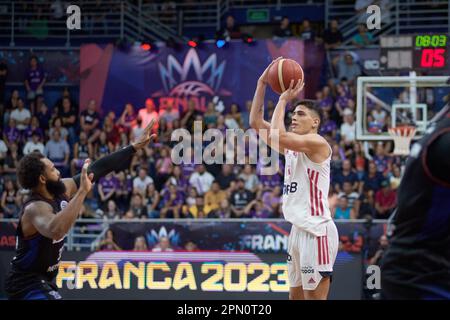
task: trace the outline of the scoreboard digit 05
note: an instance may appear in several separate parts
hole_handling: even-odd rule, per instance
[[[448,50],[447,46],[448,42],[448,35],[416,35],[414,43],[415,44],[414,53],[414,67],[426,69],[431,68],[444,68],[447,66],[448,56]]]

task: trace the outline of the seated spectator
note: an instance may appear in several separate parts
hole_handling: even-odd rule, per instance
[[[204,210],[205,216],[208,216],[210,213],[215,211],[219,209],[220,205],[221,202],[226,199],[227,195],[225,191],[221,190],[218,181],[214,181],[212,184],[211,189],[205,193],[204,200]]]
[[[184,195],[178,191],[176,185],[170,185],[168,191],[169,192],[164,192],[163,197],[163,207],[160,212],[160,217],[163,218],[169,217],[176,218],[180,218],[180,212],[181,208],[184,203]]]
[[[232,217],[235,218],[242,218],[245,214],[245,207],[253,200],[253,196],[250,191],[246,190],[245,187],[245,181],[242,179],[238,179],[237,184],[237,189],[232,193],[231,198],[231,205]]]
[[[6,145],[10,145],[12,143],[16,143],[20,142],[21,133],[20,132],[17,128],[15,119],[10,118],[8,124],[8,125],[5,129],[3,135],[3,139],[6,144]]]
[[[140,237],[136,237],[134,246],[133,251],[148,251],[148,249],[146,241],[144,237],[142,236],[138,236]]]
[[[145,129],[152,120],[154,120],[158,121],[159,119],[158,113],[157,113],[155,105],[152,99],[148,98],[145,102],[145,107],[139,110],[138,114],[138,118],[142,121],[140,125],[141,129]],[[159,127],[158,122],[156,122],[153,127],[153,133],[156,133]]]
[[[369,260],[369,265],[380,265],[380,261],[381,261],[386,250],[389,246],[389,242],[388,237],[384,234],[380,237],[379,242],[379,246],[375,254],[371,255],[370,254],[371,258]]]
[[[75,107],[72,106],[72,102],[70,97],[65,96],[62,101],[62,107],[58,113],[58,117],[61,118],[63,127],[68,131],[70,144],[73,145],[76,140],[76,132],[77,128],[78,118]]]
[[[27,91],[27,98],[31,105],[33,104],[36,97],[39,96],[43,96],[43,88],[46,82],[47,74],[43,69],[38,63],[37,57],[33,55],[29,60],[29,67],[26,72],[25,81],[25,87]]]
[[[14,181],[16,181],[17,171],[19,160],[18,146],[15,142],[11,142],[13,143],[10,143],[9,148],[7,151],[3,166],[3,175],[13,180]]]
[[[368,188],[366,189],[371,190],[374,192],[378,191],[380,189],[383,178],[382,174],[378,171],[375,162],[371,161],[370,160],[368,167],[368,173],[364,178],[364,188]]]
[[[155,184],[157,189],[161,189],[164,184],[168,179],[172,173],[173,167],[172,161],[170,155],[169,149],[165,147],[162,147],[160,153],[160,157],[156,162],[156,172],[157,172]]]
[[[79,169],[80,170],[85,160],[89,158],[93,160],[94,152],[92,144],[88,142],[87,136],[85,132],[80,132],[79,141],[74,144],[73,149],[73,158],[71,161],[71,173],[73,177]]]
[[[93,144],[94,146],[94,154],[95,160],[97,160],[106,156],[111,153],[115,150],[113,143],[110,141],[108,141],[106,132],[102,131],[99,136],[99,139]],[[90,143],[91,139],[88,139],[88,143]]]
[[[322,123],[320,127],[320,134],[324,136],[325,135],[327,135],[334,139],[335,139],[337,131],[337,125],[335,121],[331,119],[330,118],[329,112],[323,110],[322,114],[323,118],[322,119]]]
[[[100,135],[100,117],[97,111],[96,102],[95,100],[90,100],[87,109],[81,112],[80,117],[80,121],[81,131],[84,131],[88,137],[90,144],[96,141]]]
[[[185,245],[184,247],[186,251],[191,252],[195,251],[199,251],[199,250],[196,244],[192,241],[188,241]]]
[[[57,169],[61,172],[61,176],[64,177],[68,176],[69,172],[69,163],[70,149],[68,143],[64,140],[61,139],[60,133],[58,130],[54,130],[52,134],[51,139],[46,144],[44,152],[45,156],[52,161]]]
[[[244,216],[250,218],[270,218],[272,215],[271,208],[267,206],[260,200],[255,199],[248,203],[247,205],[244,209]]]
[[[355,210],[356,216],[357,216],[363,219],[374,218],[376,214],[374,196],[374,191],[367,188],[364,188],[364,190],[360,197],[358,202],[355,203]]]
[[[108,116],[105,119],[103,125],[103,131],[105,134],[110,148],[113,152],[115,150],[117,146],[120,142],[120,133],[119,128],[115,123],[114,118],[115,120],[115,116],[114,112],[110,112]]]
[[[347,198],[348,202],[348,207],[350,208],[354,208],[355,204],[359,201],[359,197],[360,197],[359,193],[355,191],[353,191],[352,187],[352,183],[348,181],[344,181],[343,186],[343,191],[338,194],[338,196],[339,198],[344,196]]]
[[[339,85],[336,86],[336,87],[338,95],[335,103],[335,107],[341,116],[343,116],[343,111],[347,108],[351,111],[353,112],[351,106],[354,106],[354,102],[349,95],[345,90],[343,86]]]
[[[24,143],[25,143],[31,140],[34,133],[38,134],[40,141],[44,141],[44,132],[40,126],[39,120],[36,116],[32,116],[30,124],[24,132],[23,135],[22,139]]]
[[[233,172],[233,166],[229,164],[223,164],[221,173],[218,175],[216,180],[218,181],[221,190],[227,190],[230,186],[231,182],[235,180],[237,178],[236,177]]]
[[[58,131],[60,134],[62,140],[67,141],[69,133],[67,129],[62,126],[62,119],[58,117],[55,117],[52,122],[52,126],[49,131],[49,135],[50,137],[52,136],[54,131]]]
[[[388,219],[396,206],[397,196],[396,191],[391,189],[389,182],[385,179],[381,184],[382,189],[376,192],[375,199],[375,207],[377,212],[375,219]]]
[[[4,122],[0,123],[0,127],[7,127],[10,117],[11,112],[16,109],[18,108],[18,101],[20,97],[19,90],[15,89],[11,92],[11,95],[7,102],[6,100],[3,116],[3,121]]]
[[[284,16],[281,21],[279,26],[274,30],[274,38],[288,38],[293,36],[291,29],[289,18],[286,16]]]
[[[118,179],[114,176],[113,172],[108,173],[105,177],[101,177],[98,182],[98,192],[100,199],[101,202],[105,202],[109,200],[114,198],[116,190],[119,188],[120,183]]]
[[[160,119],[159,121],[158,138],[158,142],[159,142],[165,145],[169,145],[171,138],[172,131],[169,127],[165,119]]]
[[[148,177],[147,171],[144,167],[139,170],[139,175],[135,178],[133,180],[133,193],[138,192],[143,195],[144,195],[147,188],[149,184],[153,184],[154,180],[149,176]]]
[[[182,170],[182,166],[174,166],[172,172],[171,176],[167,179],[166,184],[173,184],[177,186],[178,190],[187,190],[189,183],[188,179],[186,177],[190,175],[185,175]]]
[[[348,200],[346,196],[341,196],[338,201],[338,205],[336,206],[334,215],[334,219],[356,219],[355,211],[354,208],[350,208],[348,205]]]
[[[229,15],[226,19],[226,26],[218,31],[216,36],[220,38],[226,39],[227,41],[231,39],[240,39],[242,34],[241,34],[239,26],[236,25],[235,20],[233,16]]]
[[[358,32],[352,39],[352,44],[358,48],[363,48],[374,43],[374,41],[372,33],[367,31],[367,29],[366,24],[362,23],[358,25]]]
[[[394,190],[398,189],[399,186],[401,181],[402,175],[401,170],[399,166],[395,164],[393,164],[392,167],[392,171],[389,178],[389,182],[390,184],[392,189]]]
[[[359,184],[359,182],[355,173],[352,167],[350,160],[347,159],[343,161],[342,169],[341,171],[336,173],[335,177],[333,179],[335,187],[335,190],[339,192],[342,191],[344,181],[345,182],[350,182],[353,190],[358,190]]]
[[[131,199],[129,211],[131,211],[133,216],[133,217],[142,219],[143,218],[148,218],[147,209],[144,203],[142,194],[138,193],[134,193]]]
[[[133,181],[130,175],[126,174],[125,172],[121,171],[116,176],[119,182],[119,186],[116,190],[116,193],[115,198],[119,207],[122,211],[126,211],[126,209],[128,206],[130,201],[131,195],[133,192]]]
[[[129,134],[134,126],[136,126],[136,122],[137,116],[131,103],[127,103],[125,106],[124,110],[118,121],[118,124],[121,131],[126,133]]]
[[[159,243],[151,250],[154,252],[171,252],[175,251],[171,248],[171,245],[169,239],[166,237],[162,237],[159,239]]]
[[[392,163],[392,158],[386,155],[386,151],[384,146],[382,142],[378,142],[376,146],[375,155],[373,158],[373,162],[376,164],[378,172],[383,173],[389,172],[391,171]]]
[[[206,113],[205,111],[204,118],[204,122],[206,127],[209,128],[215,128],[217,123],[217,121],[219,114],[215,109],[215,105],[212,101],[208,103]]]
[[[350,52],[346,52],[342,58],[341,56],[338,60],[338,79],[343,79],[343,78],[347,79],[350,83],[354,83],[355,79],[362,74],[361,67],[355,62],[355,58],[353,56]]]
[[[270,190],[265,192],[262,197],[263,204],[268,207],[272,209],[271,210],[275,215],[275,217],[278,212],[280,212],[280,208],[282,203],[281,187],[279,186],[275,186],[274,188]]]
[[[115,243],[114,239],[114,235],[112,230],[110,229],[108,229],[105,235],[105,237],[99,244],[97,250],[100,251],[104,251],[102,250],[109,251],[121,251],[122,249]]]
[[[308,19],[305,19],[302,23],[300,37],[302,40],[309,41],[314,41],[315,39],[315,33],[311,27],[310,22]]]
[[[172,101],[171,101],[164,110],[160,110],[159,114],[159,118],[160,120],[164,120],[167,124],[168,128],[172,129],[174,121],[180,119],[180,115],[178,109],[173,106],[174,102]]]
[[[12,111],[10,115],[10,119],[12,119],[15,121],[17,128],[21,134],[25,131],[30,123],[31,119],[31,112],[26,108],[22,99],[18,97],[18,107]]]
[[[37,109],[36,117],[38,118],[40,126],[45,131],[43,132],[47,132],[49,128],[49,123],[51,123],[51,120],[52,116],[50,111],[48,107],[45,103],[41,102],[43,103],[37,103],[36,109]]]
[[[382,124],[382,128],[384,126],[387,115],[386,111],[383,108],[381,104],[377,103],[376,102],[375,107],[370,113],[374,120],[375,121],[381,124]]]
[[[197,110],[196,109],[196,105],[195,101],[191,98],[188,102],[188,108],[181,120],[181,126],[182,128],[186,128],[190,133],[193,133],[194,127],[194,122],[197,117],[198,116],[202,114]]]
[[[348,108],[343,111],[344,121],[344,123],[342,124],[340,129],[343,142],[348,145],[354,142],[356,137],[356,124],[354,120],[354,116],[352,111]]]
[[[325,48],[327,50],[333,49],[337,49],[341,44],[343,40],[343,37],[341,32],[339,29],[338,22],[335,18],[329,22],[329,28],[325,30],[324,34],[324,38]]]
[[[102,213],[104,219],[107,220],[117,220],[121,218],[122,213],[118,207],[117,208],[116,202],[112,199],[111,199],[107,201],[107,205],[105,209]]]
[[[260,184],[259,180],[257,176],[254,172],[253,166],[249,165],[245,165],[243,172],[237,177],[245,181],[245,189],[249,191],[254,194],[256,194],[256,192]]]
[[[380,122],[379,122],[376,120],[374,118],[371,114],[368,114],[367,117],[367,131],[374,134],[382,133],[384,125],[384,123]]]
[[[331,94],[331,90],[329,86],[324,86],[322,89],[321,99],[319,102],[319,107],[323,109],[322,110],[330,112],[330,114],[331,114],[333,106],[333,98]]]
[[[146,198],[146,204],[148,217],[151,218],[159,218],[160,216],[159,212],[160,206],[160,195],[158,191],[156,189],[154,184],[152,183],[147,186],[145,200]]]
[[[64,105],[65,103],[70,105],[70,108],[75,115],[77,116],[79,112],[79,106],[76,101],[76,100],[72,98],[71,94],[68,87],[64,87],[63,91],[61,96],[54,105],[54,110],[58,116],[64,118],[64,113],[68,112],[64,110]],[[69,103],[65,102],[65,98],[69,100]]]
[[[3,212],[5,218],[18,218],[20,207],[20,196],[17,188],[15,184],[12,180],[5,180],[5,189],[1,196],[1,208]]]
[[[194,205],[189,206],[188,211],[189,209],[190,217],[192,218],[201,219],[206,217],[205,211],[205,207],[204,200],[202,196],[197,196],[196,200]]]
[[[40,136],[38,132],[34,132],[32,135],[32,137],[31,141],[26,142],[26,143],[23,149],[23,154],[26,155],[27,155],[32,152],[37,151],[43,154],[44,154],[44,152],[45,148],[43,144],[40,140]]]
[[[210,189],[213,182],[215,180],[213,176],[208,172],[206,170],[205,166],[202,164],[196,166],[196,172],[194,172],[191,176],[189,180],[189,184],[197,189],[197,191],[199,195],[203,195]]]

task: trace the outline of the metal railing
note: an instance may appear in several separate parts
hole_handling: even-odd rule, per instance
[[[78,219],[73,227],[67,235],[65,246],[68,251],[87,249],[94,251],[103,239],[111,224],[120,223],[174,223],[180,222],[187,223],[209,223],[217,221],[228,223],[259,222],[261,223],[270,222],[286,222],[283,218],[263,219],[251,219],[247,218],[241,219],[214,219],[212,218],[208,219],[138,219],[116,220],[94,219]],[[342,219],[335,219],[335,223],[351,223],[364,224],[369,221],[365,219],[354,219],[350,220]],[[379,219],[375,219],[370,221],[373,224],[385,224],[389,220]],[[0,219],[0,223],[5,222],[12,222],[17,223],[19,219]]]

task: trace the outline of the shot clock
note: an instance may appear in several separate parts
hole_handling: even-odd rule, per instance
[[[442,69],[448,67],[448,35],[442,34],[428,34],[426,35],[412,35],[390,36],[382,36],[380,42],[380,69],[393,71],[398,70],[425,70]]]

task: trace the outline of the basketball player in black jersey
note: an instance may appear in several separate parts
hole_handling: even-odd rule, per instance
[[[412,146],[410,156],[407,161],[405,172],[398,190],[398,207],[392,218],[392,236],[390,240],[390,245],[381,262],[381,281],[382,298],[387,299],[450,299],[450,110],[448,105],[440,114],[439,119],[431,124],[423,138]]]
[[[5,287],[9,299],[42,300],[61,299],[56,286],[53,281],[57,274],[65,237],[69,230],[74,225],[86,196],[92,188],[93,183],[110,172],[123,170],[129,167],[133,155],[137,150],[145,147],[155,135],[151,135],[151,131],[154,124],[153,120],[137,140],[131,145],[104,157],[91,164],[89,158],[84,161],[81,174],[71,178],[61,179],[60,174],[51,161],[39,153],[35,152],[25,156],[20,160],[17,172],[19,182],[23,188],[31,190],[31,194],[24,204],[20,214],[17,232],[16,254],[11,263],[11,270],[6,280]]]

